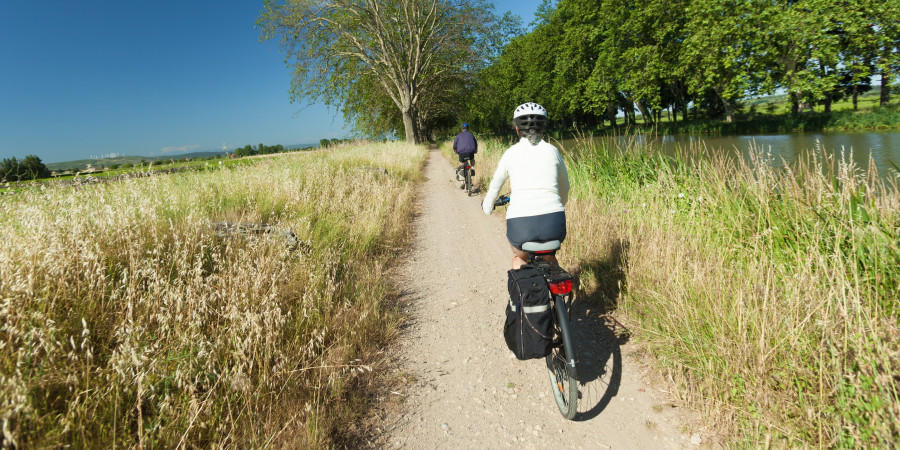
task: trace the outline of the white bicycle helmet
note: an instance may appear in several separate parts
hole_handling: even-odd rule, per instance
[[[528,102],[518,106],[515,110],[513,118],[515,119],[527,115],[536,115],[543,116],[545,119],[547,116],[547,112],[545,108],[538,104],[533,102]]]
[[[517,107],[514,112],[513,124],[518,128],[521,137],[527,138],[534,146],[541,141],[548,119],[546,109],[537,103],[531,102],[527,102]]]

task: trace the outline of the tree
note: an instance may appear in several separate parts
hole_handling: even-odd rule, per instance
[[[490,41],[496,21],[489,3],[484,0],[393,0],[266,0],[258,23],[263,39],[277,38],[294,73],[291,90],[292,99],[322,100],[327,104],[343,103],[361,91],[373,106],[380,106],[386,97],[390,99],[400,116],[407,142],[423,142],[427,133],[422,100],[433,95],[431,91],[453,79],[462,79],[479,68],[487,49],[480,44]]]
[[[871,78],[875,70],[874,62],[877,58],[878,48],[876,36],[877,32],[869,16],[865,11],[865,0],[842,0],[847,10],[837,18],[840,27],[839,40],[839,57],[842,67],[839,73],[838,91],[836,97],[849,96],[852,101],[854,111],[858,110],[858,96],[871,89]]]
[[[21,164],[21,171],[22,175],[19,179],[30,179],[47,178],[51,177],[50,170],[42,163],[40,158],[34,155],[28,155]]]
[[[19,179],[20,166],[18,162],[15,157],[10,158],[4,158],[0,164],[0,182],[7,182],[18,181]]]
[[[234,154],[239,157],[241,157],[250,156],[254,154],[254,151],[250,145],[245,145],[244,147],[238,148],[234,151]]]
[[[890,99],[890,84],[895,81],[900,69],[900,2],[894,1],[868,0],[859,0],[863,5],[862,9],[869,22],[872,31],[869,35],[868,43],[876,49],[874,61],[876,69],[881,76],[880,105],[884,106],[888,104]]]
[[[763,45],[762,37],[766,31],[765,24],[756,22],[760,16],[760,11],[764,6],[764,2],[737,0],[691,0],[686,35],[680,59],[679,71],[684,75],[688,86],[695,95],[703,97],[706,89],[713,91],[720,102],[727,122],[733,122],[736,103],[749,91],[757,89],[763,82],[759,75],[765,73],[765,62],[757,57]]]
[[[757,51],[757,55],[766,55],[769,59],[767,72],[772,75],[767,81],[770,90],[776,85],[785,89],[789,95],[792,113],[797,114],[804,107],[810,109],[815,102],[826,98],[838,88],[839,74],[836,69],[840,43],[840,27],[834,18],[848,13],[844,5],[835,5],[841,0],[775,0],[764,2],[765,6],[759,13],[760,23],[771,24],[770,31],[764,34],[764,43]]]

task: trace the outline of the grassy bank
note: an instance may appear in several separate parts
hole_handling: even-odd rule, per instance
[[[822,112],[807,112],[796,115],[787,113],[773,114],[744,113],[738,115],[734,123],[727,123],[721,120],[693,120],[677,122],[664,122],[653,128],[659,132],[672,133],[715,134],[753,134],[822,131],[887,130],[900,128],[900,105],[889,106],[858,111],[845,110],[828,113]]]
[[[900,439],[900,333],[898,327],[900,272],[900,193],[895,186],[882,185],[874,174],[865,174],[848,164],[824,158],[810,160],[783,172],[773,171],[762,154],[749,163],[701,157],[670,161],[648,148],[584,145],[569,154],[575,199],[570,207],[570,250],[581,272],[582,295],[604,301],[628,322],[663,370],[678,386],[683,399],[702,411],[739,442],[800,446],[888,446]]]
[[[661,373],[675,385],[683,402],[701,411],[732,443],[769,446],[889,447],[900,438],[900,331],[898,327],[900,288],[900,192],[873,174],[864,174],[851,165],[821,156],[784,171],[774,171],[761,153],[749,163],[706,156],[699,147],[690,156],[672,161],[651,149],[630,145],[619,148],[612,139],[608,144],[584,142],[564,151],[573,188],[567,209],[568,236],[560,262],[579,276],[578,301],[597,302],[616,314],[654,358]],[[487,142],[477,165],[486,184],[505,146]]]
[[[399,318],[383,302],[392,295],[382,270],[406,238],[406,226],[425,150],[402,144],[373,144],[302,155],[288,155],[257,160],[254,165],[74,187],[24,190],[0,200],[0,315],[3,321],[0,354],[0,416],[4,446],[34,447],[195,446],[298,447],[335,445],[354,431],[348,425],[363,412],[370,368],[379,364],[377,348],[389,339]],[[225,235],[211,225],[221,221],[263,223],[295,233],[296,242],[279,233]]]

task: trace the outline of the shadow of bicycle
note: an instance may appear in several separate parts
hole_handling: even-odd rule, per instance
[[[616,241],[609,247],[606,258],[588,261],[572,272],[580,284],[570,315],[578,359],[579,391],[579,413],[575,420],[584,421],[597,417],[618,393],[623,374],[621,348],[629,339],[631,332],[609,314],[616,309],[625,281],[625,270],[628,242]]]

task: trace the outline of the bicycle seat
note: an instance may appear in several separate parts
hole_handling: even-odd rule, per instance
[[[542,242],[532,241],[523,243],[522,250],[529,252],[537,252],[554,251],[560,249],[562,243],[558,240],[554,240]]]

